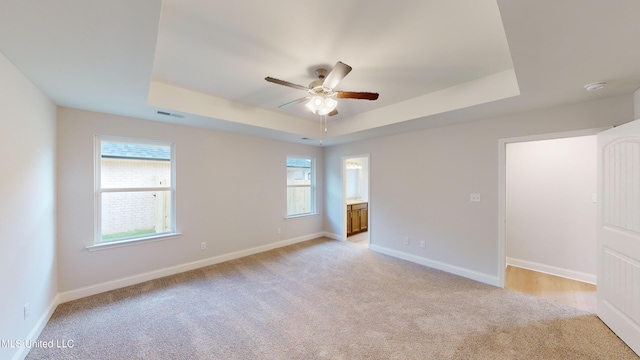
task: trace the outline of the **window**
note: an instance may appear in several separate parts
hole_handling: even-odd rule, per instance
[[[95,183],[96,225],[94,245],[125,242],[175,234],[175,178],[174,145],[170,143],[96,136],[95,161]]]
[[[292,217],[304,215],[314,214],[316,210],[315,207],[315,162],[313,158],[301,157],[287,157],[286,165],[287,167],[287,217]]]

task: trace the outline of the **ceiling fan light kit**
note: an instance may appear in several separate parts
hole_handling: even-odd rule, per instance
[[[332,112],[337,106],[338,102],[333,98],[329,96],[325,96],[315,95],[306,103],[306,107],[315,114],[320,115],[326,115]]]

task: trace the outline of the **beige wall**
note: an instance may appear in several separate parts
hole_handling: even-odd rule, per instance
[[[75,295],[87,294],[78,289],[89,287],[96,291],[108,288],[110,284],[124,284],[123,279],[145,280],[139,275],[148,273],[165,274],[163,269],[185,270],[184,264],[202,264],[206,260],[295,239],[322,232],[322,215],[285,220],[286,208],[286,155],[312,156],[316,158],[318,173],[318,212],[323,213],[323,148],[282,142],[259,138],[65,108],[58,108],[58,215],[59,288],[61,292],[81,291]],[[177,231],[183,234],[179,237],[156,242],[89,252],[85,248],[93,240],[93,139],[96,134],[174,142],[176,154],[176,200]],[[207,250],[200,250],[200,243],[207,241]]]
[[[499,139],[529,135],[595,128],[627,122],[633,119],[633,96],[627,95],[598,101],[555,107],[514,115],[384,137],[331,147],[325,150],[325,181],[327,187],[325,205],[325,231],[334,234],[342,234],[344,223],[342,197],[341,157],[370,153],[370,233],[372,248],[413,261],[440,268],[489,283],[499,284],[498,197]],[[473,203],[469,201],[470,193],[481,193],[481,203]],[[410,245],[403,245],[404,236],[411,239]],[[420,241],[426,241],[426,248],[419,248]]]
[[[55,105],[0,53],[0,152],[0,167],[2,171],[0,178],[0,266],[0,340],[36,340],[28,337],[32,330],[40,328],[46,320],[57,293],[57,285],[55,235],[55,134],[56,118]],[[0,359],[9,359],[18,353],[25,354],[26,350],[0,346]],[[29,303],[29,316],[24,320],[23,309],[25,303]]]

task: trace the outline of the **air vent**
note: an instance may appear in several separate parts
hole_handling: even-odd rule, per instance
[[[184,116],[180,114],[166,112],[164,111],[157,111],[157,114],[168,116],[174,117],[177,118],[184,118]]]

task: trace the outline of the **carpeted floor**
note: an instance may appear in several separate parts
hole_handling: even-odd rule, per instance
[[[490,286],[373,252],[355,244],[324,239],[318,239],[97,295],[60,305],[38,340],[74,345],[66,348],[32,348],[27,359],[639,359],[636,355],[594,315],[538,298]]]

